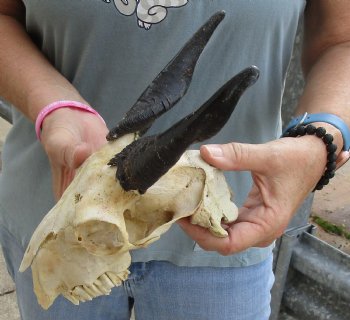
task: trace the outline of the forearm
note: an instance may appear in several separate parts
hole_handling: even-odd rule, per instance
[[[34,44],[26,32],[24,26],[16,19],[11,15],[0,14],[0,48],[4,48],[0,52],[0,95],[12,103],[31,120],[34,121],[42,108],[46,105],[57,100],[75,100],[85,102],[75,88],[49,63],[45,57]]]
[[[339,44],[326,50],[314,65],[310,71],[306,76],[306,84],[305,89],[300,101],[298,108],[299,113],[307,112],[311,113],[322,112],[332,113],[341,117],[350,126],[350,89],[349,85],[350,81],[350,43]]]
[[[308,0],[305,12],[304,31],[304,40],[302,60],[303,68],[306,79],[306,84],[303,96],[301,97],[297,112],[299,115],[305,112],[312,113],[330,113],[338,116],[350,126],[350,91],[349,87],[350,79],[350,10],[350,1],[319,0]],[[339,149],[343,148],[343,141],[340,132],[330,125],[323,123],[321,124],[335,136]]]
[[[297,110],[297,114],[302,114],[306,112],[311,113],[329,113],[339,116],[350,128],[350,90],[349,86],[350,80],[350,44],[345,43],[331,47],[323,52],[319,59],[315,63],[306,76],[306,84],[304,92],[300,100]],[[326,124],[321,124],[335,136],[335,141],[340,151],[343,144],[342,138],[339,131]]]

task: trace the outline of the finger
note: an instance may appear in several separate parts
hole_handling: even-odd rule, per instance
[[[232,246],[230,237],[220,238],[214,236],[206,229],[197,225],[193,225],[189,222],[181,222],[180,224],[183,229],[200,247],[206,251],[215,251],[223,255],[229,255],[239,251],[239,248],[235,248]]]
[[[189,218],[184,218],[177,221],[180,226],[198,245],[202,248],[207,251],[219,251],[218,249],[225,246],[222,242],[228,244],[227,238],[218,238],[214,236],[210,233],[208,229],[195,225],[190,222]]]
[[[58,201],[62,194],[62,177],[60,168],[51,165],[52,177],[52,183],[53,193],[56,200],[57,201]]]
[[[263,244],[270,243],[271,234],[266,234],[266,229],[261,225],[251,222],[239,222],[231,225],[230,229],[228,230],[229,234],[230,242],[230,249],[231,249],[230,253],[240,252],[252,247],[260,247],[263,242]]]
[[[276,237],[266,234],[266,230],[260,225],[250,222],[240,222],[232,224],[227,230],[228,232],[228,237],[224,238],[219,238],[214,236],[206,229],[190,223],[188,219],[180,219],[178,222],[183,230],[202,248],[208,251],[216,251],[223,255],[228,255],[240,252],[252,247],[264,247],[272,243]]]
[[[84,144],[80,144],[74,147],[74,149],[71,160],[70,166],[72,169],[76,169],[81,166],[84,161],[92,154],[92,150],[91,146],[86,143],[82,143]]]
[[[258,171],[265,167],[266,163],[271,156],[272,153],[270,148],[263,144],[256,145],[252,144],[230,143],[226,144],[214,144],[201,146],[200,150],[202,158],[208,163],[222,170],[234,170],[243,171],[247,170],[252,171]]]

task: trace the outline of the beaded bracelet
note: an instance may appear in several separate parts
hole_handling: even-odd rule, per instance
[[[333,136],[326,132],[325,128],[321,127],[316,128],[316,127],[310,124],[308,125],[298,125],[289,129],[283,133],[282,137],[295,137],[307,135],[315,135],[322,139],[322,140],[326,146],[327,152],[327,162],[326,166],[325,171],[321,178],[314,189],[313,192],[317,190],[322,190],[324,186],[328,184],[330,179],[335,176],[336,162],[337,157],[336,153],[337,147],[333,142]]]

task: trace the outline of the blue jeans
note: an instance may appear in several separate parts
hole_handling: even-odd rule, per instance
[[[270,290],[273,284],[272,257],[263,262],[253,266],[238,268],[188,267],[179,267],[164,261],[152,261],[145,263],[133,263],[130,267],[131,274],[122,286],[114,288],[109,296],[98,297],[89,302],[82,303],[77,307],[60,296],[48,310],[43,310],[37,303],[33,290],[31,272],[30,268],[23,273],[19,273],[18,270],[24,251],[11,234],[5,229],[0,227],[0,237],[9,272],[16,285],[19,309],[23,320],[130,320],[131,310],[134,306],[136,320],[196,320],[215,319],[226,320],[268,320],[270,312]]]

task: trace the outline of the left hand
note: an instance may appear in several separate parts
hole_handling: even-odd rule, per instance
[[[220,169],[227,170],[251,171],[253,182],[252,188],[244,204],[239,210],[238,220],[227,226],[228,238],[218,238],[212,235],[207,229],[191,224],[189,219],[185,218],[179,221],[180,225],[189,236],[194,240],[205,250],[218,252],[223,255],[227,255],[239,252],[251,247],[264,247],[270,244],[283,233],[293,215],[307,196],[313,189],[322,175],[326,164],[326,151],[325,146],[319,138],[312,136],[306,136],[297,138],[284,138],[264,144],[254,145],[249,144],[231,143],[223,145],[215,145],[201,146],[201,156],[206,162]]]
[[[103,146],[107,142],[105,137],[108,131],[106,125],[95,115],[91,113],[79,110],[68,108],[63,108],[54,111],[48,115],[43,123],[41,137],[41,141],[46,152],[50,163],[51,168],[54,194],[57,200],[61,197],[63,193],[73,179],[77,168],[94,152]]]

